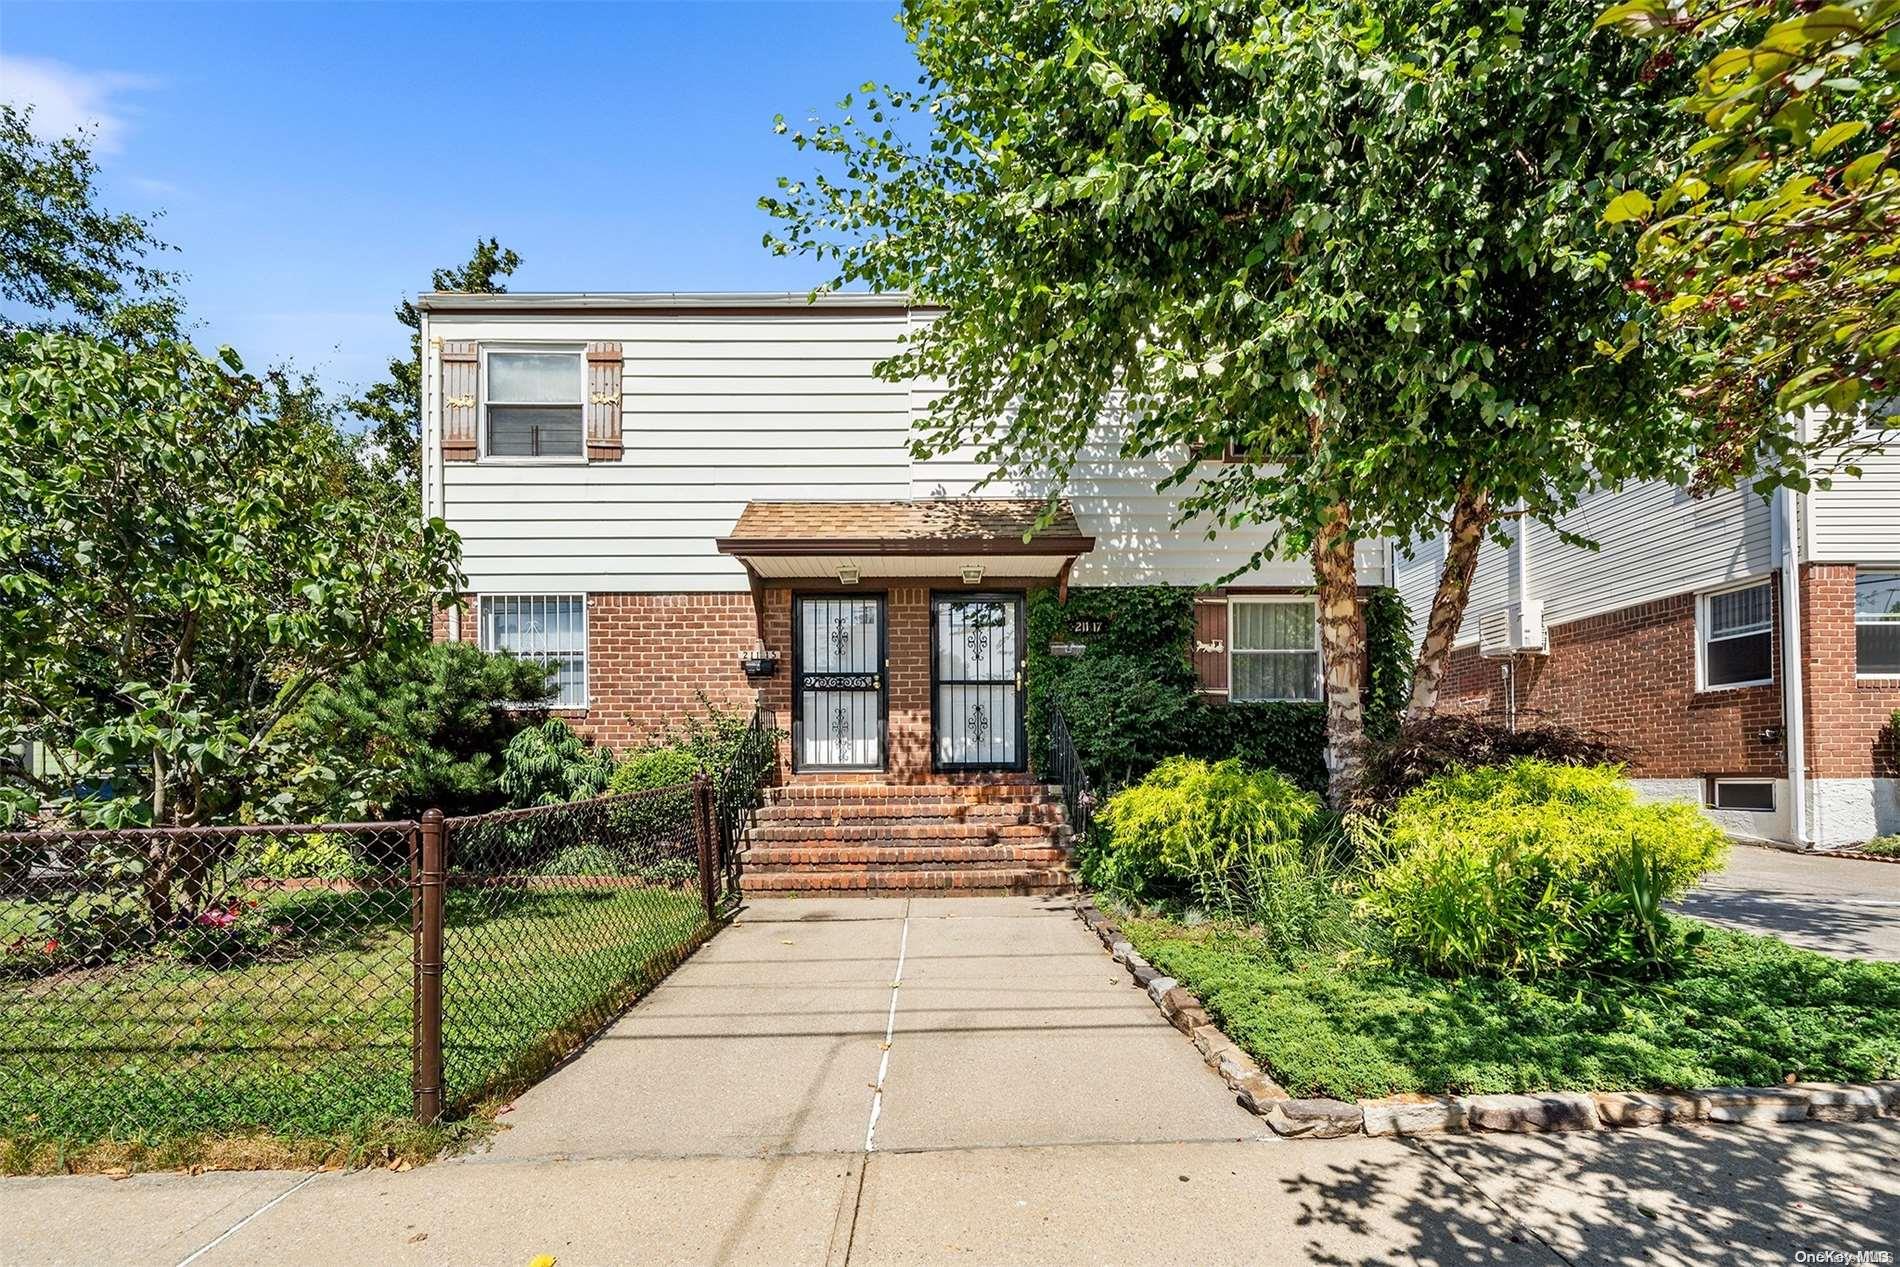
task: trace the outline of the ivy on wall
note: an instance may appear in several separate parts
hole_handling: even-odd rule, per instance
[[[1052,589],[1032,592],[1028,598],[1025,719],[1033,767],[1048,769],[1050,707],[1059,698],[1079,754],[1095,779],[1112,787],[1134,781],[1166,756],[1184,754],[1214,760],[1235,756],[1251,767],[1275,769],[1307,788],[1324,790],[1325,708],[1319,703],[1232,703],[1200,693],[1190,659],[1195,589],[1185,587],[1073,588],[1065,605]],[[1371,668],[1367,698],[1368,733],[1390,734],[1406,699],[1411,661],[1405,608],[1396,591],[1380,590],[1369,595],[1367,613]]]

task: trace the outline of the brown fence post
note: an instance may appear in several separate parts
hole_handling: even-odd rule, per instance
[[[715,839],[713,783],[703,771],[694,775],[692,782],[695,830],[698,848],[698,862],[702,897],[707,919],[715,919],[718,898],[716,879],[718,847]]]
[[[443,1109],[442,991],[445,866],[445,818],[439,809],[429,809],[423,813],[418,830],[417,866],[412,876],[417,916],[414,922],[414,1011],[413,1093],[415,1117],[426,1125],[440,1120]]]

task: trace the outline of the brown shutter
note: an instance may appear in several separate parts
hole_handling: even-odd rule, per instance
[[[445,461],[474,461],[477,456],[478,375],[479,371],[478,345],[474,342],[445,342],[440,347],[441,454]]]
[[[587,368],[586,440],[588,460],[618,462],[622,455],[621,407],[622,346],[619,342],[597,342],[588,344],[586,352]]]
[[[1195,600],[1192,659],[1199,686],[1203,691],[1226,694],[1229,686],[1228,607],[1224,597]]]

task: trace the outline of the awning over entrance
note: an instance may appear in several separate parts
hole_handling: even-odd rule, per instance
[[[1063,578],[1076,557],[1092,549],[1095,540],[1081,532],[1067,503],[1059,504],[1053,522],[1037,532],[1034,524],[1047,503],[1039,499],[968,498],[897,501],[750,501],[729,534],[715,542],[719,551],[738,558],[756,579],[856,580],[861,578],[957,576],[965,568],[980,568],[987,578]]]

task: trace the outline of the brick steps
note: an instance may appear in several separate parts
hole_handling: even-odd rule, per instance
[[[876,867],[861,867],[756,873],[748,870],[742,874],[741,889],[747,893],[780,896],[813,893],[890,893],[954,895],[1020,895],[1074,892],[1075,880],[1067,868],[996,867],[956,866],[935,869],[895,870]]]
[[[968,863],[994,867],[1007,863],[1031,863],[1053,866],[1067,864],[1068,850],[1054,844],[984,845],[879,843],[830,845],[803,843],[772,848],[754,844],[742,855],[746,873],[779,871],[801,867],[830,868],[847,865],[867,865],[887,869],[929,869],[945,863]]]
[[[1041,894],[1071,892],[1075,886],[1069,863],[1070,834],[1058,796],[1046,786],[1020,778],[973,783],[895,784],[869,782],[801,783],[768,789],[766,802],[744,834],[740,857],[742,891],[757,895],[812,893],[885,894]]]

